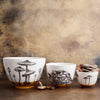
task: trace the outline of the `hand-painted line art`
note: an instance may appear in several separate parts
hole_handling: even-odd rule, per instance
[[[85,80],[85,84],[90,85],[90,78],[93,76],[89,75],[83,78]],[[88,79],[88,84],[87,82]]]
[[[62,70],[53,70],[52,73],[48,73],[49,78],[52,84],[56,85],[69,84],[70,84],[72,80],[70,75],[71,74],[66,71]]]
[[[21,72],[26,70],[20,66],[19,66],[14,69],[14,70],[19,73],[19,84],[20,86],[21,78]]]
[[[31,81],[30,80],[30,75],[35,73],[35,71],[29,70],[28,67],[36,64],[35,62],[32,62],[28,60],[26,60],[22,62],[18,62],[17,64],[23,66],[27,67],[26,68],[25,72],[26,71],[22,76],[25,77],[25,82],[24,82],[26,86],[27,82]]]
[[[11,71],[9,67],[7,69],[9,74],[10,80],[13,81],[12,77],[11,76]]]

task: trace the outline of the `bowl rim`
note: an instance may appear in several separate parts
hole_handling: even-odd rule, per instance
[[[81,72],[77,70],[75,70],[79,72],[77,73],[85,73],[89,74],[94,73],[99,73],[99,71],[97,71],[91,72],[93,71],[87,72]]]
[[[30,59],[45,59],[46,61],[46,58],[42,57],[3,57],[3,59],[27,59],[25,58]]]
[[[46,63],[46,66],[62,66],[71,65],[75,65],[76,67],[76,64],[75,63],[71,63],[61,62],[52,62],[50,63]]]

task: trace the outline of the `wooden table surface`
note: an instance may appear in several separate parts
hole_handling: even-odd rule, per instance
[[[90,88],[84,88],[79,85],[76,79],[74,79],[74,80],[70,87],[68,88],[58,88],[54,90],[38,90],[35,88],[24,90],[14,88],[9,81],[5,78],[1,79],[0,80],[0,100],[100,100],[100,79],[98,79],[98,81],[96,85]],[[46,81],[42,80],[45,83],[43,84],[47,84],[48,81],[44,80]]]

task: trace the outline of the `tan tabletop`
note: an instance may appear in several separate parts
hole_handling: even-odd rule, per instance
[[[88,88],[84,88],[79,85],[76,79],[73,82],[69,88],[58,88],[54,90],[38,90],[35,88],[24,90],[17,89],[13,87],[9,81],[7,79],[3,78],[4,79],[0,79],[0,100],[100,100],[100,80],[99,78],[97,83],[94,87]],[[47,80],[43,81],[45,80],[41,80],[45,83],[43,84],[47,84],[48,82]]]

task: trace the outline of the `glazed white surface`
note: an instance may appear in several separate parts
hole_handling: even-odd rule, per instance
[[[47,73],[52,73],[53,70],[59,70],[57,71],[62,70],[67,71],[69,74],[70,72],[71,78],[73,80],[75,72],[76,66],[76,64],[70,63],[47,63],[46,65]]]
[[[13,79],[13,75],[15,75],[16,82],[19,82],[19,77],[19,73],[14,70],[15,68],[19,66],[24,69],[26,70],[26,66],[16,64],[19,62],[22,62],[28,60],[31,62],[37,63],[34,65],[29,65],[28,68],[30,71],[35,71],[35,73],[30,75],[30,81],[28,82],[32,82],[37,81],[40,79],[45,63],[46,59],[45,58],[31,57],[4,57],[3,62],[5,71],[7,76],[9,80],[14,82],[15,82],[14,77]],[[22,77],[22,76],[25,72],[26,71],[21,71],[23,72],[20,72],[21,77],[21,81],[20,82],[25,82],[25,77]],[[9,77],[9,73],[7,69],[9,67],[11,71],[11,73],[10,73],[13,80],[11,80],[10,75]],[[39,73],[39,69],[41,68],[41,73]],[[36,74],[36,78],[35,76]]]
[[[79,83],[85,85],[92,85],[96,84],[98,76],[98,71],[96,72],[81,72],[77,71],[78,77],[79,78],[77,78]],[[90,78],[90,81],[88,77],[86,80],[83,78],[88,76],[92,76]]]

